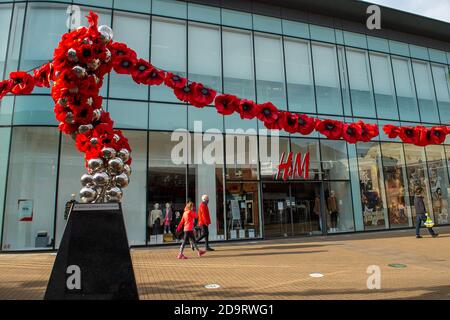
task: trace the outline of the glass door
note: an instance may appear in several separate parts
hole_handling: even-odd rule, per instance
[[[319,183],[297,182],[299,183],[291,183],[291,199],[290,203],[292,210],[292,217],[293,231],[294,235],[303,235],[322,234],[322,217],[321,188],[321,184]]]
[[[265,238],[282,237],[287,237],[292,235],[292,214],[290,206],[289,188],[289,184],[285,183],[263,183],[263,202],[264,224]]]

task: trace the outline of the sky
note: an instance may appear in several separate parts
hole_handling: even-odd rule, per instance
[[[369,2],[409,12],[443,21],[450,23],[450,0],[366,0]]]

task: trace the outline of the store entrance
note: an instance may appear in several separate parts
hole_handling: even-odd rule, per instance
[[[263,190],[264,238],[272,238],[305,235],[322,234],[322,199],[321,201],[322,188],[321,183],[307,182],[275,183],[277,182],[269,183],[263,183]]]

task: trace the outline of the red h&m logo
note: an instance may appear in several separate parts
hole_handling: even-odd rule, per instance
[[[310,155],[308,151],[302,158],[302,153],[297,153],[295,156],[294,166],[292,166],[293,156],[293,152],[289,152],[288,157],[286,162],[284,162],[285,158],[285,153],[283,152],[281,156],[280,165],[279,163],[276,178],[278,181],[281,177],[284,181],[294,178],[295,176],[302,177],[305,179],[309,179],[309,173]]]

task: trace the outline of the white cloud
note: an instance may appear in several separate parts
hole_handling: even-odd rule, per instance
[[[400,10],[409,12],[428,17],[444,21],[450,23],[450,0],[367,0],[370,2],[393,8]]]

